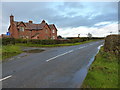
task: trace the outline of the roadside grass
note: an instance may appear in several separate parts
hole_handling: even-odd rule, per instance
[[[103,47],[102,47],[96,57],[93,63],[90,67],[87,75],[81,87],[82,88],[118,88],[118,56],[114,54],[112,54],[108,52],[104,52]]]
[[[3,60],[7,58],[10,58],[11,57],[19,54],[23,52],[22,51],[20,47],[15,45],[4,45],[6,46],[2,46],[2,58]]]
[[[47,45],[35,44],[30,43],[26,44],[22,43],[18,43],[15,45],[20,46],[35,47],[55,47],[66,46],[70,46],[83,44],[88,43],[94,41],[99,41],[97,40],[90,40],[88,41],[81,42],[75,43],[71,43],[59,44]]]

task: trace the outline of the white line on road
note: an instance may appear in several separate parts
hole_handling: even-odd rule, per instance
[[[61,54],[54,57],[53,57],[47,60],[46,61],[48,62],[49,61],[53,60],[53,59],[57,58],[66,54],[73,52],[74,50],[70,50],[71,51],[65,52],[66,53]],[[78,49],[81,49],[86,47],[90,45],[93,45],[97,43],[93,43],[82,47],[80,47]],[[98,43],[98,42],[97,42]]]
[[[11,75],[9,76],[8,76],[4,78],[0,79],[0,81],[6,80],[7,79],[13,76]]]
[[[80,47],[77,49],[81,49],[88,46],[82,46],[84,47]]]
[[[69,51],[64,53],[51,58],[45,61],[47,61],[47,62],[56,58],[64,55],[70,53],[74,51],[72,50]]]

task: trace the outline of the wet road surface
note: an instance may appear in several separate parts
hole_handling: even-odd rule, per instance
[[[2,66],[2,77],[0,80],[2,83],[3,88],[75,88],[79,86],[82,82],[84,78],[84,71],[86,71],[82,68],[86,66],[90,63],[91,58],[93,58],[96,54],[98,51],[98,47],[104,43],[104,41],[95,41],[97,42],[93,42],[80,45],[63,47],[48,48],[50,49],[45,48],[46,50],[40,53],[33,53],[24,57],[20,58],[16,58],[3,63]]]

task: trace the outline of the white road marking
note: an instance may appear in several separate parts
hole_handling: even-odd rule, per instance
[[[100,42],[95,42],[97,43],[93,43],[82,47],[77,48],[80,49],[81,49],[88,46],[93,45],[98,43]]]
[[[8,76],[4,78],[0,79],[0,81],[6,80],[7,79],[13,76],[11,75],[9,76]]]
[[[53,59],[57,58],[66,54],[73,52],[74,50],[70,50],[71,51],[65,52],[66,53],[61,54],[54,57],[53,57],[47,60],[46,61],[48,62],[49,61],[53,60]],[[82,47],[80,47],[78,49],[81,49],[86,47],[90,45],[93,45],[97,43],[93,43]],[[98,42],[97,42],[98,43]]]
[[[51,58],[45,61],[47,61],[47,62],[56,58],[64,55],[70,53],[74,51],[72,50],[69,51],[64,53]]]
[[[80,47],[77,49],[81,49],[88,46],[82,46],[84,47]]]

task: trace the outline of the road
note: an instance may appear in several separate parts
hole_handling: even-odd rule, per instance
[[[83,82],[84,76],[80,76],[82,75],[82,73],[77,74],[83,67],[88,65],[90,62],[91,58],[93,58],[96,54],[98,51],[98,47],[104,43],[104,41],[95,41],[97,42],[93,42],[80,45],[63,47],[58,47],[46,49],[47,50],[40,53],[34,53],[24,57],[15,59],[16,60],[11,60],[3,63],[2,66],[2,79],[0,79],[0,83],[1,81],[3,85],[3,88],[74,88],[78,87],[79,84]],[[82,79],[78,78],[81,77]]]

